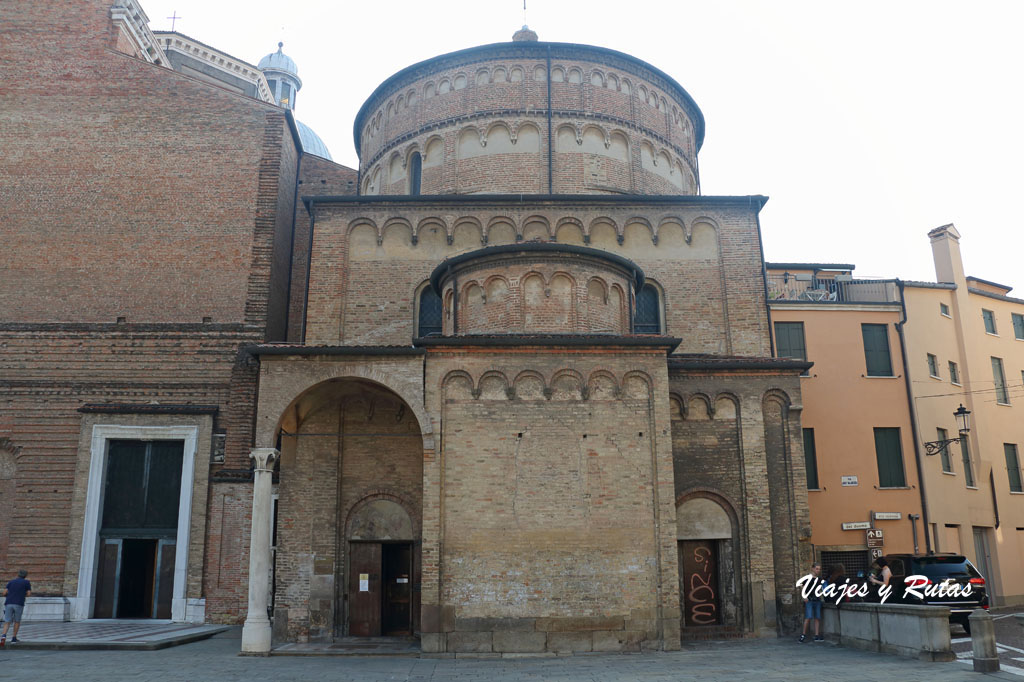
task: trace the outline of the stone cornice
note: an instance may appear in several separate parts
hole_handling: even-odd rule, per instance
[[[90,403],[77,408],[79,413],[128,414],[185,414],[190,415],[203,414],[216,415],[220,409],[218,405],[185,404],[128,403]]]
[[[668,206],[735,207],[752,208],[758,211],[767,203],[769,197],[762,195],[715,196],[702,195],[581,194],[450,194],[446,195],[337,195],[303,196],[302,200],[310,211],[318,204],[333,204],[339,206],[361,205],[368,208],[394,206],[407,210],[411,207],[449,207],[453,205],[465,205],[480,209],[492,208],[502,210],[513,208],[527,209],[551,206],[563,209],[574,209],[590,210],[602,206]]]
[[[500,335],[474,335],[434,336],[414,339],[414,344],[428,348],[446,349],[453,347],[487,347],[510,348],[585,347],[603,350],[614,349],[658,349],[670,351],[681,343],[681,338],[656,335],[631,335],[627,336],[610,334],[606,335],[596,334],[502,334]]]
[[[376,356],[419,356],[424,354],[423,349],[407,346],[349,346],[331,345],[309,346],[298,344],[258,344],[245,347],[244,351],[255,356],[339,356],[343,355]]]
[[[809,361],[787,358],[734,357],[716,356],[674,356],[669,358],[668,365],[670,372],[674,370],[684,370],[709,372],[755,370],[773,370],[780,373],[797,375],[811,368],[814,363]]]
[[[156,32],[156,36],[162,41],[164,51],[176,51],[198,60],[232,76],[254,83],[257,87],[258,99],[272,104],[276,104],[275,98],[271,92],[265,75],[255,66],[178,32]]]
[[[113,23],[123,29],[140,50],[144,59],[148,62],[163,66],[168,67],[166,55],[162,50],[154,34],[149,27],[149,20],[139,3],[135,0],[116,0],[110,10],[110,16]]]

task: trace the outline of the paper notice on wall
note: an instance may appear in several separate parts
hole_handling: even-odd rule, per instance
[[[369,574],[361,573],[359,576],[359,592],[369,592]]]
[[[408,578],[397,578],[396,582],[399,584],[406,584],[410,581],[409,580]]]

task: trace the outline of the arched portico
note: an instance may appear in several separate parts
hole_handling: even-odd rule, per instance
[[[265,468],[268,481],[273,462],[257,469],[253,516],[254,526],[250,580],[250,613],[245,626],[254,633],[260,614],[259,594],[268,595],[261,612],[273,611],[273,639],[277,641],[328,641],[339,636],[411,635],[419,631],[423,503],[424,461],[433,455],[432,425],[422,406],[422,357],[413,351],[412,357],[262,357],[256,445],[273,444],[271,460],[278,460],[279,479],[272,492],[261,498],[260,471]],[[271,637],[265,635],[253,646],[243,634],[243,652],[269,651]],[[256,522],[270,528],[265,546],[257,547]],[[266,569],[254,565],[256,557],[267,557]],[[265,522],[257,507],[267,509]]]
[[[402,349],[390,349],[387,355],[376,355],[369,349],[353,348],[363,354],[349,353],[327,356],[326,350],[346,350],[342,348],[321,348],[301,349],[295,348],[295,355],[261,355],[261,372],[256,424],[256,446],[269,447],[275,445],[281,423],[289,417],[289,409],[299,404],[301,397],[321,383],[341,379],[362,379],[386,388],[401,398],[413,412],[420,427],[425,450],[433,450],[433,425],[424,408],[422,376],[423,366],[423,351],[414,348]],[[396,351],[405,351],[400,356]],[[320,350],[320,354],[311,353]]]

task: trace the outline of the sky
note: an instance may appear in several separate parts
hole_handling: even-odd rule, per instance
[[[577,1],[528,0],[526,21],[542,40],[597,45],[629,53],[669,73],[691,94],[704,114],[707,132],[699,157],[703,195],[769,195],[761,216],[766,261],[854,263],[858,275],[935,281],[927,231],[952,222],[958,229],[967,274],[1019,288],[1010,294],[1024,297],[1024,221],[1016,204],[1024,186],[1024,77],[1023,3],[1018,0],[965,2],[899,0],[858,2],[775,0]],[[303,86],[296,99],[296,116],[319,134],[337,162],[357,168],[351,127],[359,108],[380,82],[405,66],[446,52],[506,40],[524,23],[522,0],[348,2],[232,0],[140,0],[154,30],[170,30],[172,13],[178,14],[176,30],[254,64],[284,41],[284,52],[296,61]]]

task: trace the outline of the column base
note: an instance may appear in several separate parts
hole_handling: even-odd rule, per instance
[[[247,620],[243,626],[241,650],[242,654],[261,655],[266,655],[270,653],[272,640],[271,633],[271,625],[269,621],[265,619],[261,621],[253,621]]]

